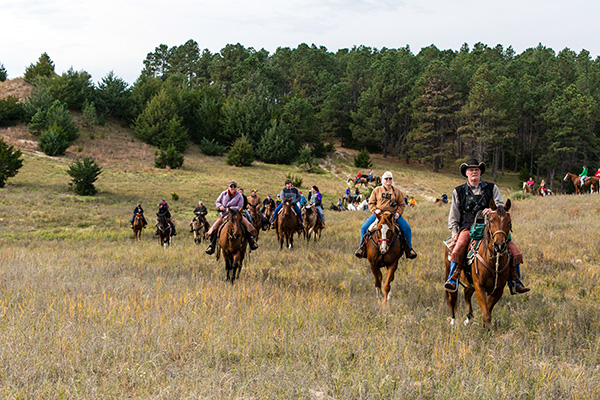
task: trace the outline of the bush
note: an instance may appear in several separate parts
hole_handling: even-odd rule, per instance
[[[307,172],[311,172],[316,162],[316,160],[313,155],[311,149],[305,146],[300,152],[296,160],[298,166]]]
[[[68,147],[70,146],[70,142],[60,127],[52,126],[42,133],[39,137],[38,141],[38,145],[39,149],[47,155],[52,156],[63,155]]]
[[[67,141],[70,143],[78,138],[78,129],[66,105],[57,100],[52,103],[48,109],[42,108],[38,108],[36,113],[32,117],[28,127],[32,134],[38,134],[46,130],[51,126],[55,126],[59,127],[66,137]]]
[[[199,145],[200,148],[203,153],[210,156],[222,156],[226,150],[226,146],[221,145],[214,139],[209,140],[203,137]]]
[[[527,166],[524,165],[519,172],[519,179],[521,182],[525,182],[529,180],[529,177],[531,177],[531,175],[527,167]]]
[[[2,82],[6,81],[8,74],[7,76],[7,72],[3,64],[1,62],[0,65],[0,82]]]
[[[358,168],[370,168],[372,167],[372,163],[370,159],[370,155],[367,149],[362,149],[354,159],[354,166]]]
[[[84,103],[82,111],[82,125],[90,127],[98,124],[99,120],[97,114],[95,104],[94,102],[88,102],[87,99]]]
[[[20,158],[22,154],[20,150],[14,150],[14,146],[8,146],[0,136],[0,188],[4,187],[7,179],[16,175],[18,171],[22,166],[23,160]]]
[[[93,195],[97,192],[93,184],[101,173],[103,169],[92,159],[87,157],[82,160],[78,160],[69,166],[67,173],[72,177],[72,181],[71,185],[76,193],[84,196],[89,195]]]
[[[157,155],[155,159],[155,168],[166,168],[167,166],[173,169],[179,168],[183,165],[184,159],[183,154],[179,153],[174,145],[170,145],[165,149],[161,149],[157,151]]]
[[[267,129],[258,144],[257,156],[264,162],[275,164],[290,164],[295,160],[298,155],[298,144],[294,141],[290,131],[285,123],[272,120],[270,129]]]
[[[13,96],[9,96],[3,99],[0,99],[0,126],[8,126],[13,125],[21,119],[23,115],[23,110],[19,102],[18,98]]]
[[[294,176],[288,173],[286,176],[286,179],[290,179],[292,181],[292,185],[296,188],[302,188],[303,178],[299,176]]]
[[[245,166],[250,166],[255,158],[254,151],[251,144],[245,136],[242,136],[235,141],[232,146],[227,155],[227,164],[240,167]]]

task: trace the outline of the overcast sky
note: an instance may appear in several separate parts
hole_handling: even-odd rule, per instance
[[[331,52],[357,45],[376,47],[398,48],[408,45],[415,54],[423,47],[433,44],[439,48],[457,50],[465,43],[471,47],[479,41],[492,47],[498,44],[511,47],[518,53],[541,43],[557,52],[567,47],[577,52],[587,49],[595,59],[600,53],[600,2],[589,0],[554,1],[524,0],[489,1],[453,0],[161,0],[0,0],[0,61],[7,71],[9,79],[22,76],[27,66],[35,62],[46,51],[55,64],[56,72],[60,74],[72,67],[78,71],[85,70],[91,74],[96,84],[111,70],[131,85],[140,74],[146,55],[162,43],[171,46],[183,44],[191,38],[215,54],[228,43],[268,50],[271,54],[279,47],[296,47],[302,43],[324,46]]]

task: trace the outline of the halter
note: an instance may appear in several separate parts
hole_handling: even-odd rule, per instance
[[[508,241],[508,234],[502,230],[497,230],[496,232],[492,232],[489,216],[485,216],[485,222],[487,234],[486,243],[487,258],[491,260],[495,258],[495,269],[490,266],[477,251],[472,244],[471,249],[476,257],[474,262],[477,274],[478,272],[477,261],[481,262],[490,272],[495,274],[495,283],[493,291],[497,290],[498,276],[506,270],[510,261],[510,257],[507,257],[505,264],[500,269],[500,258],[509,253],[507,244],[503,251],[499,252],[495,250],[490,251],[488,240],[491,240],[493,246],[495,235],[500,234],[505,236],[506,241]]]
[[[400,236],[399,234],[396,234],[396,236],[391,244],[389,244],[389,248],[391,249],[398,241]],[[380,245],[373,239],[373,235],[369,235],[369,238],[374,245],[381,251],[380,249]],[[390,242],[390,239],[385,239],[380,237],[378,240],[380,242]],[[392,221],[392,227],[388,229],[395,232],[395,225]],[[376,233],[381,231],[381,226],[377,226],[379,227],[376,229]]]

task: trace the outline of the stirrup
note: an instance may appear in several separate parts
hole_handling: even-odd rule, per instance
[[[445,282],[444,287],[444,289],[449,292],[452,293],[456,292],[458,289],[458,281],[454,281],[454,282],[450,279],[449,279]],[[451,286],[454,285],[454,287]]]

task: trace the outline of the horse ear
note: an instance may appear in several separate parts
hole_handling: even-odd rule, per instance
[[[507,201],[504,207],[507,212],[510,210],[511,206],[511,200],[509,199],[507,199]]]
[[[497,208],[494,200],[492,198],[490,201],[489,208],[493,209],[491,210],[496,210]]]

